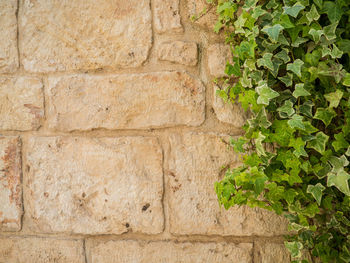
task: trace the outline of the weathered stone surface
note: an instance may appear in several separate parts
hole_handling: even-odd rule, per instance
[[[104,68],[133,67],[140,66],[147,58],[152,40],[150,0],[76,0],[68,2],[57,0],[23,0],[23,4],[20,10],[20,23],[21,39],[20,43],[21,61],[27,71],[38,72],[63,71],[81,69],[86,70]]]
[[[168,42],[164,42],[159,45],[158,50],[158,59],[161,60],[168,61],[185,65],[191,66],[195,66],[197,63],[198,59],[198,55],[197,44],[193,42],[175,41],[172,41]]]
[[[216,77],[220,77],[225,76],[225,68],[228,61],[232,63],[231,58],[232,60],[232,55],[229,46],[222,44],[214,44],[209,47],[207,52],[208,54],[208,63],[209,73],[214,76]]]
[[[206,263],[229,263],[233,262],[240,263],[252,263],[252,244],[248,243],[244,243],[237,245],[230,243],[191,243],[157,242],[118,241],[96,242],[89,240],[87,246],[88,262],[95,263],[128,263],[132,262],[143,263],[157,262],[166,263]]]
[[[0,45],[0,72],[3,73],[11,72],[15,71],[18,67],[17,39],[17,21],[16,17],[17,5],[17,0],[0,0],[0,40],[1,38]]]
[[[75,75],[71,76],[49,78],[48,103],[49,126],[55,129],[68,131],[73,130],[87,130],[96,128],[119,129],[131,129],[157,127],[166,127],[180,125],[198,126],[204,121],[205,89],[201,82],[184,72],[160,72],[156,73],[114,75],[109,77],[103,76]]]
[[[233,104],[229,102],[224,102],[223,99],[216,95],[216,91],[218,90],[218,86],[213,89],[214,90],[213,99],[213,103],[212,105],[216,115],[218,119],[222,122],[231,124],[236,127],[241,127],[246,123],[244,122],[248,119],[249,115],[248,113],[244,111],[240,104],[237,102]]]
[[[41,120],[44,114],[43,97],[43,87],[42,83],[39,79],[30,77],[21,77],[17,78],[5,77],[0,77],[0,130],[19,130],[23,131],[30,130],[35,130],[40,127]]]
[[[155,14],[154,18],[155,28],[158,33],[171,32],[182,32],[183,30],[181,23],[181,20],[179,8],[179,0],[153,0]]]
[[[257,261],[255,262],[260,263],[271,263],[275,262],[277,263],[281,262],[286,263],[290,262],[290,255],[284,244],[270,243],[265,242],[263,243],[261,242],[256,245],[256,253],[255,257]]]
[[[61,137],[31,137],[28,143],[28,148],[32,150],[28,153],[26,170],[30,171],[25,175],[24,186],[25,206],[31,228],[35,231],[48,232],[68,232],[90,234],[119,234],[130,231],[151,234],[160,233],[163,229],[163,215],[162,202],[163,188],[162,165],[162,151],[156,138],[144,137],[96,138]]]
[[[194,16],[196,17],[195,24],[197,24],[204,27],[212,32],[215,24],[217,20],[216,9],[214,5],[212,6],[209,5],[206,0],[188,0],[187,2],[187,6],[189,14],[189,19],[190,19]]]
[[[9,263],[85,263],[85,260],[83,246],[83,242],[76,240],[68,240],[45,238],[27,238],[23,237],[13,238],[0,237],[0,262]]]
[[[186,133],[182,135],[174,134],[170,136],[170,151],[168,177],[169,204],[170,218],[170,231],[174,234],[188,234],[231,235],[242,236],[259,235],[270,236],[276,234],[286,233],[286,223],[284,219],[264,210],[256,209],[252,209],[247,207],[233,208],[227,211],[219,207],[214,188],[215,181],[219,180],[219,175],[223,171],[222,167],[238,164],[238,156],[222,141],[228,137],[223,137],[211,134]]]
[[[0,136],[0,230],[11,231],[17,231],[21,229],[22,201],[21,176],[21,143],[19,137],[4,137]]]

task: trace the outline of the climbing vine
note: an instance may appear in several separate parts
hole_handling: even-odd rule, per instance
[[[290,235],[286,236],[285,244],[296,262],[310,262],[302,257],[302,251],[309,251],[312,261],[317,258],[323,262],[350,262],[350,192],[349,188],[350,120],[350,0],[325,1],[321,0],[207,0],[211,5],[216,7],[218,20],[214,27],[215,32],[223,32],[226,37],[226,43],[231,46],[233,60],[226,64],[226,77],[216,80],[218,85],[224,87],[217,94],[225,100],[233,104],[239,102],[244,109],[250,112],[251,117],[244,126],[245,134],[237,139],[232,139],[230,143],[236,152],[242,155],[242,163],[240,167],[228,170],[223,180],[214,184],[219,203],[227,209],[235,205],[245,205],[263,208],[284,216],[289,220]]]

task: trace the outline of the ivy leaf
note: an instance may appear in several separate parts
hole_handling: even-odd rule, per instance
[[[315,199],[319,206],[321,205],[322,196],[322,192],[326,189],[321,183],[317,183],[316,185],[308,185],[307,189],[307,193],[310,193]]]
[[[257,7],[253,9],[252,16],[252,17],[256,19],[265,14],[266,14],[266,11],[262,9],[262,8],[260,5],[258,6]]]
[[[340,6],[334,2],[329,1],[325,1],[327,2],[324,2],[323,9],[325,13],[326,13],[331,23],[339,22],[343,14],[343,12]]]
[[[259,0],[247,0],[244,2],[243,9],[248,10],[254,7],[254,9],[256,5],[258,1]]]
[[[290,20],[289,16],[285,14],[282,14],[279,19],[279,24],[280,24],[286,29],[295,27],[295,26]]]
[[[335,92],[329,93],[325,95],[324,96],[329,103],[329,108],[334,108],[338,107],[340,101],[343,96],[343,92],[340,90],[336,90]]]
[[[271,99],[273,99],[279,96],[279,93],[268,87],[267,83],[264,83],[257,87],[256,86],[256,91],[259,95],[257,102],[258,104],[262,104],[269,105]]]
[[[280,107],[276,110],[278,111],[281,118],[286,118],[292,116],[295,112],[293,105],[294,105],[291,100],[286,100],[288,101],[285,101],[283,106]]]
[[[320,120],[327,126],[331,123],[332,119],[337,115],[333,109],[331,108],[317,108],[316,112],[314,116],[315,119],[319,119]]]
[[[288,125],[292,128],[298,128],[304,130],[305,128],[305,126],[303,122],[303,117],[299,115],[295,114],[295,116],[294,114],[290,120],[288,120]]]
[[[319,14],[315,5],[313,4],[309,12],[305,14],[307,15],[306,16],[310,23],[311,22],[315,20],[318,20],[320,18],[320,14]]]
[[[344,76],[343,83],[341,83],[345,86],[350,87],[350,73],[346,73],[345,78]]]
[[[284,12],[283,13],[283,14],[287,14],[295,18],[298,16],[299,12],[305,8],[305,6],[304,6],[298,2],[296,3],[291,7],[287,6],[283,7]]]
[[[294,148],[295,149],[293,153],[293,154],[299,158],[301,156],[307,157],[308,155],[305,150],[304,147],[306,143],[307,142],[303,141],[301,137],[296,138],[298,139],[292,138],[290,139],[289,146]]]
[[[312,111],[312,107],[313,109],[314,103],[312,101],[308,100],[309,101],[305,101],[304,104],[299,107],[299,109],[300,113],[301,113],[306,116],[310,118],[313,118]]]
[[[225,69],[225,74],[229,75],[230,76],[234,75],[238,77],[242,75],[240,67],[239,59],[236,57],[235,59],[234,57],[234,61],[233,65],[228,62],[227,63]]]
[[[298,47],[302,44],[308,41],[310,39],[299,37],[296,38],[296,39],[292,44],[293,47]]]
[[[245,152],[245,149],[243,147],[247,141],[247,140],[242,137],[240,137],[237,139],[231,138],[230,143],[232,147],[233,147],[236,152],[241,152],[241,153]]]
[[[307,147],[310,148],[314,149],[320,153],[322,154],[325,152],[326,144],[329,138],[329,136],[328,136],[322,132],[318,132],[316,135],[316,138],[308,142]]]
[[[330,41],[336,39],[336,35],[335,32],[338,25],[338,23],[333,23],[330,25],[326,26],[323,28],[324,34],[327,39],[328,40]]]
[[[287,87],[288,87],[292,86],[293,82],[293,74],[291,73],[286,73],[288,74],[282,77],[278,77],[278,79],[282,81],[286,86]]]
[[[297,98],[301,96],[307,96],[312,95],[305,89],[304,88],[304,84],[302,83],[300,83],[295,85],[295,89],[293,93],[293,95],[296,99]]]
[[[295,257],[297,258],[301,257],[301,251],[303,248],[303,246],[301,242],[294,241],[292,242],[284,242],[285,244],[285,246],[289,251],[291,255],[291,257]]]
[[[267,136],[265,136],[260,132],[259,131],[257,138],[255,139],[255,143],[256,149],[258,156],[264,156],[266,155],[265,150],[263,144],[262,144],[266,137]]]
[[[266,26],[261,30],[264,32],[274,41],[272,42],[277,42],[278,38],[278,37],[280,33],[284,28],[283,26],[279,24],[275,24],[274,26]]]
[[[328,186],[330,187],[333,186],[337,187],[341,192],[348,196],[350,196],[350,193],[348,181],[350,178],[350,174],[349,174],[344,170],[339,171],[341,172],[336,173],[332,172],[328,174],[327,185]]]
[[[308,33],[311,35],[314,41],[315,42],[317,43],[317,41],[318,43],[321,37],[324,33],[324,31],[322,30],[317,30],[313,28],[311,28]]]
[[[289,51],[285,49],[281,49],[283,50],[281,51],[274,56],[275,57],[281,60],[285,63],[288,63],[290,60],[290,56],[289,58],[288,53]]]
[[[273,54],[269,53],[265,53],[262,58],[258,59],[257,62],[258,67],[264,66],[265,67],[271,70],[274,70],[274,66],[272,60],[271,61]]]
[[[297,76],[301,77],[301,67],[303,66],[304,62],[302,60],[298,59],[297,59],[292,63],[287,64],[287,70],[291,71],[297,75]]]

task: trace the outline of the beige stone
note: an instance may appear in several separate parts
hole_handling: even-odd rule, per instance
[[[183,32],[183,29],[181,24],[181,20],[179,6],[179,0],[154,0],[153,2],[155,14],[154,15],[154,20],[155,28],[156,32],[161,33],[170,32],[174,32],[178,33]]]
[[[159,72],[157,73],[135,74],[127,74],[108,76],[98,76],[78,75],[49,78],[48,99],[49,126],[53,129],[68,131],[75,130],[88,130],[97,128],[116,129],[132,129],[158,127],[166,127],[180,125],[199,126],[204,120],[205,114],[204,110],[205,104],[205,88],[199,80],[184,72]]]
[[[27,238],[23,237],[13,238],[0,237],[0,262],[9,263],[85,263],[85,260],[83,246],[83,242],[78,240],[69,240],[46,238]]]
[[[244,111],[240,104],[241,103],[236,102],[234,103],[228,102],[224,102],[223,99],[216,95],[216,91],[218,90],[218,87],[214,87],[213,92],[214,90],[213,99],[213,108],[218,119],[222,122],[230,124],[238,128],[243,126],[248,118],[249,116],[248,112]]]
[[[207,29],[211,32],[213,32],[214,26],[218,18],[216,13],[216,9],[215,5],[211,5],[207,3],[207,0],[187,0],[187,7],[189,15],[189,19],[196,17],[194,21],[194,23],[199,25]]]
[[[11,231],[17,231],[21,229],[22,201],[21,174],[21,143],[19,137],[13,137],[11,136],[5,137],[0,136],[0,141],[0,230]]]
[[[170,263],[228,263],[234,262],[237,263],[252,263],[252,244],[248,243],[244,243],[236,245],[231,243],[192,243],[156,242],[118,241],[96,242],[89,240],[87,243],[87,254],[88,262],[95,263],[149,263],[153,262]]]
[[[30,170],[24,177],[24,194],[26,213],[30,226],[34,231],[47,232],[59,232],[91,234],[120,234],[126,232],[139,232],[149,234],[155,234],[163,231],[163,217],[162,198],[163,192],[162,151],[156,138],[144,137],[98,138],[59,137],[31,137],[28,143],[28,149],[31,149],[27,157],[26,170]]]
[[[190,66],[194,66],[197,64],[198,60],[198,53],[197,44],[193,42],[175,41],[172,41],[168,42],[164,42],[159,45],[158,50],[158,58],[159,60],[168,61],[181,64]]]
[[[39,72],[64,71],[82,69],[117,68],[121,67],[126,68],[140,66],[147,59],[152,40],[150,0],[76,0],[67,2],[59,0],[21,0],[22,4],[19,15],[20,19],[19,23],[21,35],[20,47],[21,61],[26,71]]]
[[[214,189],[214,183],[219,180],[221,174],[222,176],[225,167],[238,165],[239,159],[223,140],[227,140],[227,136],[224,137],[213,134],[205,134],[190,132],[182,135],[174,134],[170,136],[170,149],[168,177],[168,183],[170,215],[170,229],[171,233],[179,235],[202,234],[202,235],[247,236],[257,235],[268,236],[285,233],[287,225],[284,219],[264,210],[257,209],[253,209],[246,207],[235,207],[228,210],[219,207],[216,195]]]
[[[225,76],[225,68],[228,61],[232,63],[232,56],[231,51],[229,46],[222,44],[216,44],[209,46],[209,47],[207,51],[208,61],[208,66],[209,72],[212,76],[217,77],[221,77]]]
[[[17,0],[0,0],[0,40],[1,38],[0,45],[0,73],[6,73],[15,71],[18,67],[17,37],[17,20],[16,16],[17,6]]]
[[[42,83],[39,79],[31,77],[0,77],[0,130],[21,130],[19,131],[35,130],[39,128],[41,124],[41,121],[44,115],[44,110],[43,87]]]
[[[261,242],[256,245],[256,252],[255,257],[257,261],[255,262],[260,263],[274,263],[272,262],[281,263],[287,263],[291,261],[289,252],[288,251],[284,245],[284,244]]]

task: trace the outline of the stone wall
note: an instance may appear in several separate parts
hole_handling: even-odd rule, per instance
[[[229,58],[229,49],[223,44],[223,37],[211,32],[216,11],[212,10],[194,23],[189,18],[203,9],[206,0],[73,0],[0,0],[0,258],[0,262],[71,263],[173,262],[252,263],[288,262],[289,258],[282,245],[282,236],[286,229],[285,220],[265,211],[244,207],[225,210],[219,207],[213,188],[214,182],[223,176],[223,168],[239,164],[240,159],[227,146],[228,136],[237,136],[246,117],[238,105],[226,105],[215,96],[214,78],[223,74],[224,64]]]

